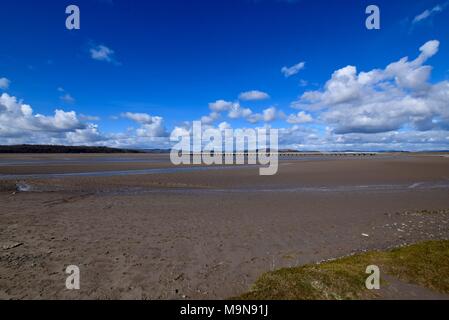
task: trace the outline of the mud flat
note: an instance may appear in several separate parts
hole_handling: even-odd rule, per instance
[[[292,267],[376,249],[385,249],[427,240],[449,239],[449,158],[441,156],[415,155],[382,155],[369,157],[347,156],[281,160],[278,175],[270,177],[258,176],[258,167],[215,168],[211,170],[169,171],[133,174],[132,170],[167,169],[172,168],[166,155],[37,155],[0,155],[0,294],[0,298],[27,299],[112,299],[205,299],[237,296],[247,291],[261,274],[284,267]],[[66,291],[64,270],[69,265],[78,265],[81,271],[81,290]],[[434,297],[432,291],[406,289],[389,292],[389,298]],[[130,171],[126,174],[94,176],[87,172]],[[83,175],[45,176],[45,174],[82,173]]]

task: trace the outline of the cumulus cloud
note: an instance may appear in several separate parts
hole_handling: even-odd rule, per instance
[[[270,122],[281,120],[290,125],[279,129],[280,144],[281,148],[293,148],[301,150],[321,150],[325,151],[340,150],[436,150],[449,148],[449,81],[430,82],[432,67],[426,63],[439,51],[439,42],[433,39],[421,46],[416,58],[412,59],[405,57],[380,68],[367,71],[359,71],[356,66],[350,65],[335,71],[320,90],[307,91],[291,105],[298,110],[294,114],[286,115],[274,106],[256,112],[242,105],[246,101],[261,99],[264,93],[257,91],[242,92],[237,101],[218,100],[209,104],[209,113],[201,118],[204,130],[211,128],[221,131],[231,128],[230,120],[242,119],[251,124],[262,123],[261,126],[270,127]],[[124,132],[114,133],[102,133],[99,126],[89,122],[99,120],[99,118],[56,109],[53,115],[44,115],[35,113],[31,106],[4,92],[0,97],[0,144],[35,143],[99,145],[107,145],[112,147],[167,148],[171,146],[163,118],[145,113],[124,112],[120,117],[136,122],[136,126]],[[177,135],[188,135],[191,131],[191,123],[184,123],[175,127],[172,132]],[[293,75],[295,70],[286,67],[286,76]],[[64,89],[60,88],[61,95],[68,94]],[[304,65],[295,68],[299,71]]]
[[[142,137],[165,137],[168,135],[166,130],[165,127],[163,118],[161,117],[155,116],[157,117],[153,117],[153,122],[150,124],[144,124],[139,128],[136,130],[137,134],[137,136]]]
[[[243,118],[248,122],[254,124],[262,121],[267,122],[271,122],[276,119],[277,111],[275,107],[271,107],[264,110],[260,113],[254,113],[251,109],[242,107],[238,104],[234,104],[230,111],[229,110],[228,116],[230,119],[234,119]]]
[[[232,128],[230,124],[226,122],[221,122],[218,126],[219,130],[222,131],[227,130],[225,129],[230,129]]]
[[[214,115],[213,118],[217,119],[219,114],[223,112],[227,112],[227,115],[230,119],[247,118],[253,114],[252,109],[242,107],[239,102],[231,102],[223,100],[218,100],[209,104],[209,109],[213,112],[204,119],[208,120],[211,119],[211,115]]]
[[[239,99],[243,101],[250,101],[265,100],[270,98],[270,97],[267,93],[260,91],[256,90],[252,90],[252,91],[243,92],[239,95]]]
[[[305,62],[300,62],[290,67],[284,66],[281,70],[281,71],[284,75],[287,78],[297,74],[300,71],[305,68]]]
[[[55,110],[54,115],[50,116],[39,114],[35,114],[31,106],[20,101],[15,97],[4,92],[0,97],[0,143],[6,144],[23,143],[39,143],[70,144],[73,139],[78,135],[85,135],[87,130],[92,130],[89,125],[82,122],[74,111],[67,112],[59,109]]]
[[[77,129],[66,134],[66,144],[77,145],[82,145],[86,144],[91,145],[97,142],[105,142],[105,137],[100,133],[98,129],[98,125],[93,124],[89,124],[83,129]]]
[[[136,131],[137,137],[166,137],[168,134],[166,130],[163,117],[157,116],[152,116],[148,114],[144,113],[135,113],[127,112],[120,115],[124,118],[126,118],[138,123],[141,125]]]
[[[301,124],[308,123],[313,121],[313,119],[311,115],[304,112],[305,111],[301,111],[296,114],[290,114],[286,120],[286,121],[291,124]]]
[[[186,137],[190,136],[190,134],[191,130],[188,128],[184,126],[176,126],[172,131],[170,135],[174,137]]]
[[[229,111],[228,116],[229,118],[234,119],[243,118],[247,118],[253,114],[251,113],[253,113],[251,109],[242,107],[241,106],[239,103],[233,103]]]
[[[4,77],[0,78],[0,89],[4,90],[8,89],[10,84],[10,80]]]
[[[39,114],[33,114],[33,110],[30,105],[25,104],[17,100],[17,98],[9,95],[7,93],[3,93],[0,97],[0,135],[20,134],[26,132],[64,132],[84,128],[84,125],[80,121],[74,111],[67,112],[57,109],[55,112],[54,116],[46,116]]]
[[[209,104],[209,109],[215,112],[221,112],[230,110],[233,104],[234,103],[223,100],[217,100],[217,101],[210,103]]]
[[[449,124],[449,82],[445,81],[434,84],[429,83],[429,79],[432,67],[423,64],[438,52],[439,42],[434,40],[426,43],[421,47],[419,56],[411,61],[406,57],[390,64],[384,69],[375,69],[368,72],[357,72],[356,66],[348,66],[334,72],[330,79],[326,83],[323,90],[307,91],[291,106],[307,110],[322,110],[320,120],[332,127],[335,133],[339,134],[356,133],[378,133],[391,131],[409,127],[422,131],[438,128],[447,128]]]
[[[348,150],[371,151],[397,150],[402,151],[442,150],[448,150],[449,138],[447,131],[442,130],[424,131],[396,131],[370,134],[360,133],[337,134],[328,128],[324,133],[314,128],[306,127],[298,125],[294,125],[289,128],[281,128],[279,132],[279,143],[282,148],[288,148],[306,151],[313,151],[317,150],[326,151],[344,151]]]
[[[204,124],[212,124],[212,123],[220,118],[220,113],[214,111],[209,114],[209,115],[201,117],[201,122]]]
[[[100,120],[96,117],[79,115],[74,111],[67,111],[56,109],[53,115],[45,115],[34,112],[31,106],[4,92],[0,97],[0,144],[21,144],[25,143],[34,144],[94,145],[104,145],[112,147],[166,148],[170,146],[162,117],[150,116],[146,114],[128,113],[122,115],[140,124],[139,128],[125,132],[103,134],[97,124],[86,122]]]
[[[255,113],[249,108],[244,107],[238,102],[231,102],[223,100],[217,100],[217,101],[210,103],[209,107],[212,112],[207,116],[202,117],[202,123],[207,124],[212,124],[215,120],[219,119],[221,113],[225,112],[228,118],[233,120],[238,119],[244,119],[248,122],[254,124],[262,121],[269,122],[274,121],[279,113],[275,107],[271,107],[264,110],[260,113]]]
[[[127,113],[122,113],[122,115],[121,116],[128,119],[136,122],[142,124],[149,124],[153,123],[153,118],[151,115],[144,113],[137,113],[125,112]]]
[[[271,107],[266,109],[263,111],[263,120],[266,122],[271,122],[275,120],[276,118],[276,113],[277,111],[275,107]]]

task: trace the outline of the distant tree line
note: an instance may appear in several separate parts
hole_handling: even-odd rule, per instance
[[[107,147],[97,146],[89,147],[91,146],[74,146],[52,145],[9,145],[7,146],[0,146],[0,153],[65,153],[75,154],[84,153],[142,153],[138,150],[127,149],[111,148]]]

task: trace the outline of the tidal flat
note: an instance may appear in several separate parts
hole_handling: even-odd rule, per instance
[[[238,296],[249,291],[262,274],[284,268],[297,267],[373,250],[385,250],[429,240],[449,240],[449,159],[446,155],[428,154],[381,154],[369,156],[356,155],[288,156],[280,158],[278,174],[271,176],[260,176],[258,166],[206,167],[202,168],[174,167],[166,154],[70,155],[0,155],[0,299],[222,299]],[[388,293],[387,298],[435,298],[435,291],[401,287]],[[70,265],[78,265],[81,273],[80,290],[67,291],[65,268]]]

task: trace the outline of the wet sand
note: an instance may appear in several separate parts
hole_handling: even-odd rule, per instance
[[[0,248],[0,298],[29,299],[97,299],[220,299],[246,292],[261,273],[274,269],[310,263],[372,249],[383,249],[430,239],[449,239],[449,158],[427,155],[380,155],[369,157],[327,157],[323,159],[283,159],[276,176],[259,176],[257,167],[244,167],[198,171],[98,177],[86,176],[3,179],[0,183]],[[44,163],[62,156],[46,155],[32,158],[40,164],[1,165],[2,161],[19,161],[16,155],[0,156],[0,175],[90,172],[122,170],[136,170],[171,167],[165,155],[136,155],[120,155],[124,161],[78,161],[92,156],[62,155],[67,163]],[[78,292],[65,290],[65,267],[73,264],[81,268],[81,288]],[[408,289],[385,293],[388,298],[426,297],[426,291]],[[17,182],[31,187],[29,192],[14,192]],[[20,156],[25,163],[31,156]],[[95,159],[112,155],[96,155]]]

